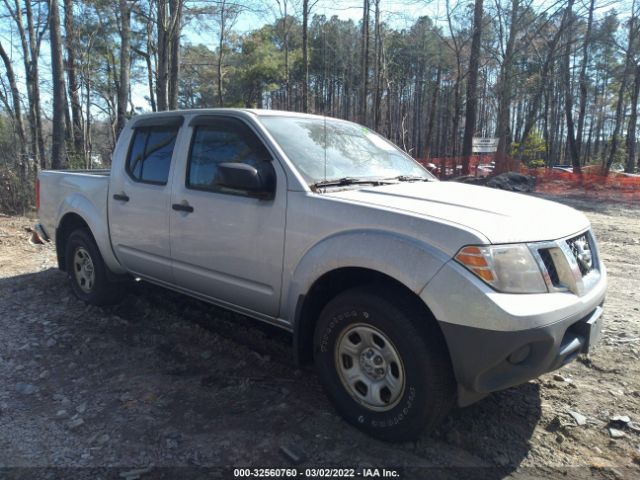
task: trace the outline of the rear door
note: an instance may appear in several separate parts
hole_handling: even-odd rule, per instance
[[[172,206],[178,209],[171,212],[171,248],[175,280],[179,286],[223,304],[231,304],[254,315],[276,317],[278,313],[282,273],[286,204],[286,180],[284,171],[249,124],[243,120],[229,116],[211,115],[193,118],[187,131],[191,141],[185,167],[175,174]],[[216,173],[219,163],[236,162],[249,164],[260,171],[275,171],[275,198],[265,200],[251,197],[248,192],[227,189],[216,185]]]
[[[179,130],[183,120],[181,116],[171,117],[162,116],[155,118],[149,118],[135,124],[123,166],[124,172],[113,174],[109,194],[110,233],[114,250],[119,261],[131,272],[158,280],[171,283],[173,279],[170,254],[170,227],[169,218],[171,195],[171,180],[173,157]]]

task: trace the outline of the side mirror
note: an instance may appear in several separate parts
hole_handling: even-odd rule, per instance
[[[220,186],[236,190],[246,191],[251,196],[263,199],[270,199],[274,197],[275,173],[271,164],[266,162],[261,167],[260,171],[251,165],[240,163],[228,162],[219,164],[217,170],[215,183]]]

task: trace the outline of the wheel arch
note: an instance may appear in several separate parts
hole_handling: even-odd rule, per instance
[[[368,268],[356,267],[343,267],[329,271],[316,280],[306,294],[299,296],[296,306],[293,328],[293,335],[294,353],[296,364],[303,365],[311,363],[313,359],[313,336],[321,311],[328,302],[339,294],[353,288],[367,286],[383,290],[388,296],[406,304],[416,312],[418,317],[424,321],[417,322],[417,326],[424,334],[437,330],[438,335],[442,335],[440,327],[430,308],[413,290],[398,280],[382,272]],[[449,354],[443,335],[443,343]]]
[[[66,212],[61,218],[55,231],[55,241],[58,266],[60,270],[66,271],[66,247],[68,239],[72,232],[79,229],[87,230],[97,247],[107,268],[107,274],[115,281],[117,277],[126,273],[112,253],[106,227],[96,226],[95,222],[88,221],[86,217],[75,210],[71,210]]]
[[[74,212],[68,212],[61,219],[55,233],[56,257],[57,255],[58,268],[63,271],[66,271],[66,248],[67,242],[72,232],[76,230],[83,229],[87,230],[95,242],[95,238],[89,225],[82,216]]]

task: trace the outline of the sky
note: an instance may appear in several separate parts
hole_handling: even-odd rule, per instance
[[[381,16],[385,23],[399,29],[410,26],[419,16],[428,15],[437,24],[445,24],[446,0],[380,0]],[[344,20],[350,19],[357,23],[361,19],[363,11],[363,0],[318,0],[312,10],[312,14],[320,14],[330,17],[335,15]],[[0,34],[5,45],[13,45],[12,54],[13,64],[22,92],[26,92],[24,81],[24,69],[18,46],[18,37],[11,19],[6,16],[0,16]],[[262,0],[262,3],[272,5],[271,9],[258,14],[250,12],[243,13],[239,18],[234,30],[240,34],[258,28],[267,23],[272,23],[278,15],[277,0]],[[203,44],[211,49],[215,49],[216,36],[215,23],[210,21],[211,27],[195,21],[187,25],[183,32],[183,41],[193,44]],[[50,111],[51,106],[50,83],[50,56],[48,42],[44,41],[42,46],[40,62],[41,72],[43,111]],[[145,98],[148,88],[146,84],[133,84],[132,89],[132,104],[141,111],[147,111],[151,108]],[[598,0],[599,15],[612,8],[624,11],[630,0]],[[289,0],[293,10],[292,14],[300,17],[301,0]],[[557,4],[557,0],[533,0],[539,9],[544,5]],[[452,8],[460,8],[472,1],[449,0]],[[576,9],[584,8],[585,1],[577,0]],[[370,1],[373,16],[374,0]]]

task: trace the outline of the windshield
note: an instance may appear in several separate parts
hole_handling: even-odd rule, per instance
[[[434,178],[428,171],[397,147],[379,135],[365,127],[349,122],[328,118],[301,118],[278,116],[262,116],[260,120],[282,148],[291,161],[311,185],[328,180],[347,178],[362,179],[389,179],[399,177],[414,177],[421,179],[430,180]]]

